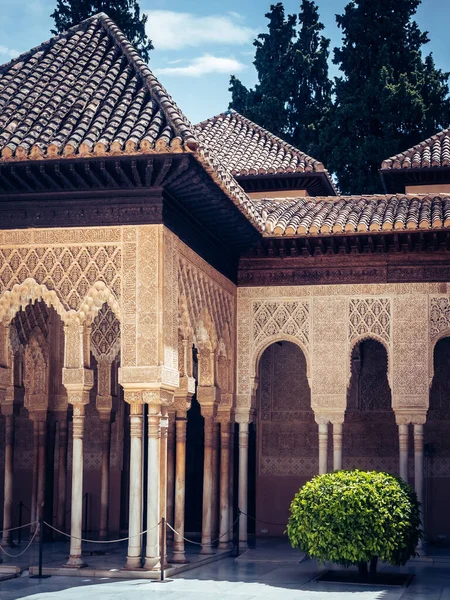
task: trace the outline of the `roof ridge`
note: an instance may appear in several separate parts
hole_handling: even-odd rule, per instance
[[[416,151],[418,151],[431,143],[436,141],[440,138],[446,135],[450,134],[450,128],[446,128],[437,132],[431,136],[409,148],[403,151],[391,156],[387,159],[383,160],[381,168],[383,169],[390,168],[391,165],[389,164],[403,157],[405,158]]]
[[[51,37],[47,40],[36,46],[22,53],[18,56],[5,63],[0,64],[0,76],[2,71],[9,69],[16,63],[23,61],[25,57],[30,56],[49,46],[54,44],[63,38],[67,36],[68,33],[75,33],[86,28],[88,24],[95,21],[97,18],[100,22],[100,17],[107,16],[105,13],[100,12],[87,18],[86,19],[62,32]]]
[[[119,27],[115,23],[110,17],[104,13],[98,13],[99,19],[103,27],[119,46],[130,63],[141,77],[151,95],[156,101],[163,112],[168,122],[174,127],[175,131],[187,145],[189,149],[194,150],[198,147],[198,142],[196,138],[193,126],[147,65]]]
[[[243,115],[234,109],[231,108],[225,111],[198,123],[194,126],[195,128],[203,126],[210,122],[214,122],[223,117],[234,115],[240,120],[247,124],[249,124],[270,139],[274,141],[279,145],[282,145],[302,155],[307,159],[314,161],[316,167],[320,164],[324,170],[326,170],[322,162],[309,155],[300,149],[261,126]]]

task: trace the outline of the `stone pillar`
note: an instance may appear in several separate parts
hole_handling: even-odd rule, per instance
[[[161,406],[160,433],[160,466],[159,470],[160,484],[160,518],[164,517],[167,520],[167,484],[168,436],[168,428],[169,424],[168,419],[168,410],[167,406]],[[160,544],[163,544],[163,535],[166,542],[167,537],[167,526],[163,529],[161,526],[160,533]],[[166,565],[167,550],[167,546],[165,543],[165,555],[164,559]]]
[[[107,539],[108,531],[108,518],[109,496],[110,457],[111,427],[111,421],[109,415],[102,415],[102,466],[101,483],[100,506],[100,522],[99,535],[102,540]]]
[[[333,431],[333,470],[342,470],[342,451],[343,433],[342,435],[343,427],[343,416],[342,420],[338,419],[332,419]]]
[[[219,549],[227,549],[229,546],[230,534],[229,530],[230,526],[229,515],[230,517],[229,502],[229,483],[230,461],[230,424],[229,420],[222,419],[220,423],[220,510]]]
[[[149,570],[160,568],[160,528],[158,525],[161,519],[160,504],[160,436],[161,404],[156,402],[152,402],[148,404],[148,449],[147,456],[148,470],[147,493],[147,538],[145,560],[144,567]],[[153,396],[155,393],[150,392]]]
[[[213,452],[212,448],[213,442],[214,414],[212,410],[202,408],[202,412],[204,417],[204,467],[203,490],[202,519],[202,536],[201,541],[202,545],[201,554],[210,554],[214,551],[211,546],[212,536],[212,516],[213,472]]]
[[[247,526],[248,502],[248,433],[249,425],[248,421],[238,417],[239,429],[239,471],[238,494],[238,507],[241,512],[239,524],[239,545],[240,549],[246,549],[248,542]]]
[[[229,454],[229,515],[228,519],[230,526],[231,526],[235,519],[234,514],[234,468],[235,442],[234,422],[230,422]],[[232,541],[235,532],[231,531],[229,539]]]
[[[400,423],[398,424],[399,444],[399,474],[402,479],[406,482],[408,481],[408,442],[409,424]]]
[[[171,410],[168,415],[167,448],[167,485],[166,512],[167,522],[174,528],[174,511],[175,489],[175,417],[176,414],[174,410]],[[171,529],[167,528],[166,538],[168,543],[172,545],[174,535]]]
[[[33,423],[33,453],[32,486],[31,498],[30,517],[32,523],[35,523],[37,519],[37,500],[38,478],[39,443],[39,428],[38,421],[31,416]],[[30,527],[30,534],[33,534],[36,528],[35,524]]]
[[[72,484],[71,507],[71,531],[69,559],[65,567],[79,568],[85,566],[82,556],[82,542],[81,544],[82,530],[83,494],[83,444],[84,430],[85,408],[84,404],[73,404],[73,438],[72,461]]]
[[[142,525],[143,459],[142,445],[143,439],[143,405],[139,393],[125,391],[125,401],[130,404],[130,459],[129,490],[129,538],[126,564],[125,569],[133,570],[141,567],[141,557],[142,537],[141,538]]]
[[[424,441],[423,428],[426,421],[426,415],[417,415],[412,419],[414,430],[414,472],[415,490],[419,501],[421,505],[420,509],[422,525],[422,530],[424,530],[424,515],[425,511],[424,502],[424,473],[423,469]],[[420,554],[425,554],[424,541],[420,540],[416,551]]]
[[[5,416],[5,462],[4,485],[3,529],[3,535],[0,544],[4,547],[13,545],[12,540],[12,533],[11,529],[12,525],[13,486],[13,463],[14,441],[14,423],[13,406],[12,403],[7,405],[2,404],[2,412]]]
[[[110,456],[111,434],[111,414],[112,406],[111,383],[111,377],[112,361],[103,358],[97,361],[98,385],[96,401],[96,407],[99,413],[102,426],[102,470],[101,481],[100,504],[100,520],[99,535],[102,540],[107,538],[108,532],[109,483],[110,481]]]
[[[37,421],[38,429],[38,471],[37,494],[36,519],[43,517],[43,511],[45,496],[45,478],[46,456],[46,451],[47,423],[45,419]],[[41,535],[42,531],[38,533]]]
[[[174,529],[179,533],[174,535],[174,549],[172,558],[172,562],[177,563],[185,563],[186,561],[184,542],[185,518],[185,487],[186,465],[186,438],[187,418],[186,411],[181,410],[177,410],[175,423],[176,431],[176,461],[174,511]]]
[[[79,568],[85,565],[82,556],[81,538],[82,534],[83,492],[83,448],[85,405],[89,403],[89,392],[93,385],[93,371],[88,368],[90,356],[89,348],[90,334],[90,328],[85,325],[80,325],[78,321],[74,320],[64,325],[65,340],[65,350],[63,374],[63,384],[68,394],[68,403],[73,405],[72,475],[71,512],[71,534],[69,558],[65,566],[73,568]]]
[[[219,426],[217,422],[213,422],[212,447],[212,451],[211,455],[212,465],[212,482],[211,505],[211,532],[212,540],[216,540],[218,536],[219,524],[219,448],[218,450],[219,442]]]
[[[315,418],[319,428],[319,474],[325,474],[328,470],[328,438],[329,418],[322,415],[317,415],[316,413]]]
[[[66,498],[67,463],[68,429],[67,416],[67,412],[65,411],[58,420],[58,468],[57,491],[56,527],[61,530],[65,530]]]
[[[190,409],[192,396],[195,391],[195,380],[185,373],[192,372],[185,366],[190,364],[191,347],[184,343],[185,349],[184,356],[184,360],[181,364],[184,374],[180,379],[180,388],[175,393],[175,399],[173,408],[175,417],[175,461],[174,504],[174,529],[179,533],[174,535],[174,544],[171,562],[176,563],[186,563],[184,540],[183,538],[185,529],[185,489],[186,467],[186,445],[187,411]]]

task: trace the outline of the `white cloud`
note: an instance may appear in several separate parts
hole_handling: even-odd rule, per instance
[[[15,58],[15,57],[19,56],[20,52],[14,49],[11,49],[3,45],[0,45],[0,56],[5,57],[9,59]]]
[[[254,30],[241,24],[241,16],[235,13],[224,15],[199,16],[192,13],[163,10],[145,11],[148,16],[147,27],[147,32],[154,45],[156,50],[177,50],[187,47],[195,47],[210,43],[229,45],[240,45],[250,43],[256,35]]]
[[[208,54],[204,55],[193,59],[185,66],[160,68],[155,70],[155,74],[160,75],[171,75],[193,77],[199,77],[203,75],[214,73],[225,74],[229,75],[240,71],[247,66],[232,58],[227,58],[219,57]]]

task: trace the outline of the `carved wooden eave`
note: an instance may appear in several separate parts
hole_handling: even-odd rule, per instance
[[[280,195],[289,190],[297,190],[302,189],[306,190],[308,196],[335,196],[336,192],[332,185],[326,172],[324,171],[306,171],[301,173],[296,172],[279,174],[278,173],[262,175],[249,175],[247,176],[235,175],[236,180],[246,192],[265,192],[280,191]]]
[[[240,258],[237,284],[244,286],[297,285],[354,283],[384,283],[426,281],[450,281],[450,231],[446,229],[429,231],[360,234],[337,234],[325,236],[291,237],[263,237],[251,250]]]
[[[441,185],[450,184],[450,167],[427,167],[425,168],[408,168],[380,169],[379,171],[385,193],[404,193],[407,186],[430,185]]]

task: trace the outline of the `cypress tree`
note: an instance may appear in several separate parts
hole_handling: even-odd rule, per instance
[[[376,193],[382,190],[378,171],[383,160],[416,144],[450,124],[450,105],[448,97],[448,74],[436,68],[431,54],[423,58],[422,47],[429,41],[426,33],[421,31],[413,18],[421,0],[352,0],[346,7],[343,14],[336,17],[343,34],[343,47],[334,50],[334,63],[338,65],[343,75],[335,79],[335,101],[328,127],[322,133],[321,146],[327,156],[326,163],[337,177],[341,193]]]
[[[57,0],[56,8],[51,15],[55,22],[55,27],[52,31],[53,34],[61,33],[91,16],[100,12],[106,13],[126,35],[128,39],[140,53],[144,60],[148,62],[153,46],[145,31],[145,25],[148,18],[144,13],[141,17],[139,4],[137,0]]]

